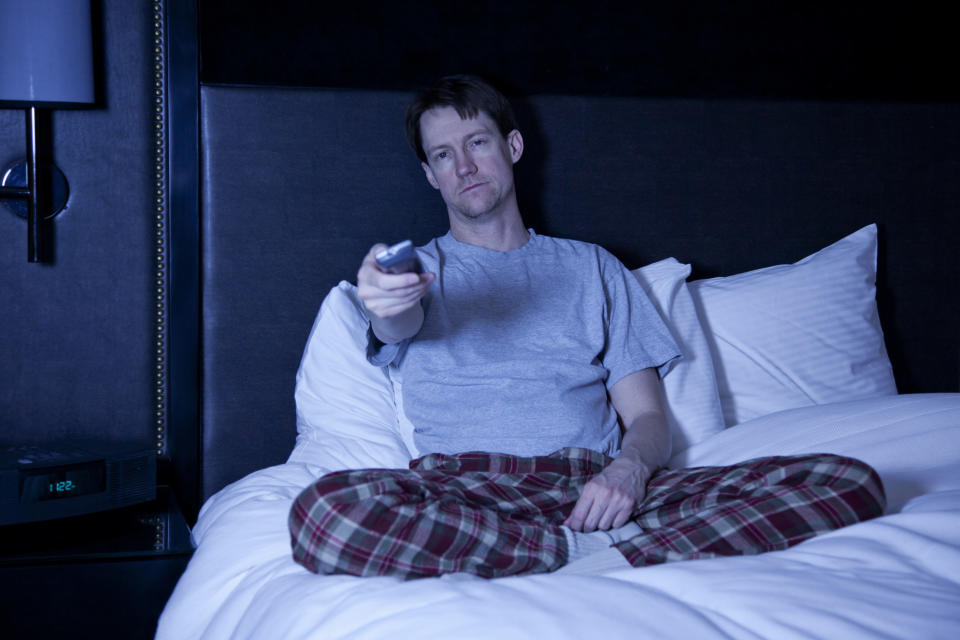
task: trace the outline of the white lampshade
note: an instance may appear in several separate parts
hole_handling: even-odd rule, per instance
[[[73,103],[94,103],[94,92],[90,0],[0,0],[0,101],[37,105],[67,105]]]

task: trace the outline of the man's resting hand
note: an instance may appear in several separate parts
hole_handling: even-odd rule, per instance
[[[574,531],[590,532],[598,529],[605,530],[622,527],[630,518],[637,505],[643,500],[646,494],[646,485],[652,473],[646,465],[625,457],[618,457],[586,484],[573,510],[563,524]]]

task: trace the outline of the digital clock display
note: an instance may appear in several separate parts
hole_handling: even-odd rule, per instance
[[[53,468],[20,471],[20,502],[25,503],[59,499],[91,494],[106,491],[105,462],[101,460],[85,463],[71,464]]]

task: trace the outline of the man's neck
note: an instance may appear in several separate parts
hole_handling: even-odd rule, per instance
[[[451,235],[460,242],[503,252],[516,249],[526,244],[529,239],[529,233],[525,227],[519,213],[515,215],[506,217],[489,218],[484,220],[467,220],[451,217]]]

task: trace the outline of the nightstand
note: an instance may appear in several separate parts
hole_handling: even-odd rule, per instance
[[[159,486],[156,501],[107,512],[45,522],[0,527],[0,634],[7,638],[99,638],[148,639],[154,637],[157,619],[193,551],[188,527],[168,487]]]

